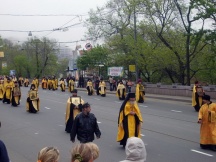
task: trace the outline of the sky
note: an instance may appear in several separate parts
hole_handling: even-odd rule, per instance
[[[26,41],[29,37],[29,31],[31,31],[32,35],[39,38],[46,37],[50,39],[54,39],[59,42],[77,42],[75,43],[65,43],[63,45],[74,49],[76,45],[85,44],[90,42],[89,40],[85,40],[81,42],[78,41],[84,39],[84,35],[87,30],[83,25],[84,20],[88,17],[88,13],[91,8],[95,10],[97,6],[104,6],[109,0],[0,0],[0,37],[5,38],[12,40],[14,43]],[[53,29],[62,29],[66,27],[68,27],[68,31],[59,30],[53,31]],[[12,30],[10,31],[2,31],[4,30]]]

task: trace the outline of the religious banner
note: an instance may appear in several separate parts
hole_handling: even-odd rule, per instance
[[[118,76],[122,77],[123,75],[123,67],[108,67],[108,76]]]

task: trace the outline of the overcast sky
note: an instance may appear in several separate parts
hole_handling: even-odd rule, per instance
[[[32,31],[32,35],[40,38],[45,36],[51,39],[53,38],[61,42],[69,42],[81,40],[84,36],[86,30],[83,26],[83,22],[87,17],[90,9],[96,9],[97,6],[101,6],[105,5],[108,0],[0,0],[0,36],[3,38],[8,38],[14,41],[23,41],[27,40],[28,36],[28,32],[23,32],[1,31],[4,30],[27,31]],[[81,24],[70,27],[68,31],[59,31],[51,32],[53,31],[39,32],[35,31],[51,30],[62,27],[70,26],[77,23],[81,23]],[[67,46],[73,47],[77,44],[73,43],[68,43]],[[57,15],[55,16],[37,16],[39,15]],[[56,16],[58,15],[72,15],[70,16]],[[90,42],[87,40],[81,44]],[[81,16],[76,16],[74,15],[83,15]],[[29,15],[31,16],[24,16]]]

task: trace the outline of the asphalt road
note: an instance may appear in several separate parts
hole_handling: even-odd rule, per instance
[[[69,92],[53,91],[39,89],[39,93],[41,109],[39,113],[35,114],[30,114],[25,111],[25,104],[28,88],[22,87],[22,95],[21,104],[17,107],[13,107],[10,105],[0,103],[0,121],[2,122],[2,126],[0,129],[0,139],[4,141],[8,150],[10,158],[12,162],[31,162],[37,160],[37,155],[40,149],[46,146],[56,146],[60,151],[60,162],[69,162],[71,157],[70,150],[74,145],[70,140],[69,134],[64,131],[65,127],[65,114],[66,102],[70,94]],[[202,162],[206,161],[211,162],[216,162],[216,152],[208,150],[203,150],[199,148],[199,126],[197,123],[197,114],[191,106],[191,103],[180,99],[172,100],[156,96],[146,97],[146,103],[140,104],[140,107],[144,121],[142,128],[142,138],[146,146],[147,152],[147,162]],[[121,103],[114,94],[107,94],[107,97],[95,96],[87,96],[86,91],[79,91],[78,95],[82,96],[85,102],[89,102],[92,108],[92,112],[96,115],[102,134],[101,138],[94,141],[100,147],[100,157],[95,162],[117,162],[125,159],[125,150],[116,142],[117,126],[117,122],[118,114]]]

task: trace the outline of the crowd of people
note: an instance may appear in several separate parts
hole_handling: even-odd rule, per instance
[[[145,90],[141,79],[139,79],[136,85],[135,92],[131,92],[131,88],[134,84],[129,80],[122,80],[118,81],[117,88],[114,88],[115,81],[111,76],[109,79],[110,87],[110,91],[115,90],[117,98],[123,101],[119,111],[118,122],[118,131],[116,141],[125,148],[126,154],[126,159],[121,162],[129,162],[131,161],[142,162],[146,160],[146,151],[145,146],[140,136],[141,134],[141,126],[143,122],[142,114],[137,103],[143,103],[145,99]],[[97,145],[93,143],[95,135],[99,139],[102,134],[97,123],[97,119],[93,113],[91,113],[91,105],[83,100],[82,96],[78,96],[74,78],[70,77],[67,82],[68,91],[72,94],[67,101],[65,120],[65,131],[70,134],[70,140],[74,143],[76,137],[80,143],[73,148],[71,154],[71,162],[91,162],[98,158],[99,154],[99,149]],[[196,81],[193,88],[192,101],[192,105],[198,113],[198,123],[201,124],[200,133],[200,147],[203,149],[210,149],[216,152],[216,104],[212,102],[210,96],[205,93],[199,83]],[[40,83],[38,79],[34,78],[30,84],[28,78],[24,79],[20,76],[17,80],[15,76],[11,77],[4,77],[0,76],[0,99],[4,103],[10,104],[13,106],[17,106],[20,104],[21,94],[20,86],[30,87],[26,101],[26,111],[30,113],[37,113],[40,109],[40,101],[38,93]],[[106,98],[106,84],[103,78],[97,78],[94,82],[89,78],[86,85],[86,89],[88,96],[96,94]],[[54,76],[52,77],[43,77],[41,81],[41,88],[55,91],[60,87],[61,91],[65,93],[66,85],[64,77],[59,80]],[[58,162],[60,153],[56,147],[45,147],[38,153],[38,162]],[[0,141],[0,162],[9,162],[9,159],[6,147],[2,141]]]

